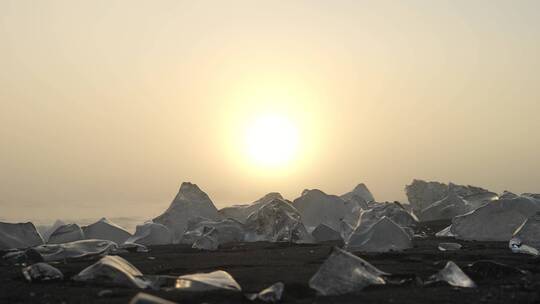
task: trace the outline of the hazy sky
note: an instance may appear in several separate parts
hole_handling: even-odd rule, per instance
[[[415,178],[479,185],[495,191],[540,192],[540,1],[217,1],[50,1],[0,0],[0,218],[47,218],[137,215],[153,217],[169,205],[182,181],[193,181],[209,194],[218,207],[252,201],[267,192],[278,191],[293,200],[305,188],[318,188],[329,193],[342,194],[364,181],[379,200],[404,199],[403,186]],[[264,169],[246,160],[242,136],[254,118],[272,112],[292,120],[298,129],[299,142],[296,158],[285,167]]]

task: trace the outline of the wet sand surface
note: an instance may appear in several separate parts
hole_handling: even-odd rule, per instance
[[[417,233],[425,233],[427,237],[414,239],[414,248],[402,252],[388,253],[355,253],[383,271],[396,275],[404,280],[403,284],[369,287],[356,294],[333,297],[318,297],[315,291],[309,288],[308,281],[327,257],[336,243],[305,245],[277,243],[248,243],[228,244],[213,252],[198,251],[182,245],[153,246],[149,253],[127,253],[121,255],[146,275],[177,275],[224,270],[230,273],[242,287],[244,293],[254,293],[279,281],[286,284],[282,303],[504,303],[540,303],[540,259],[526,255],[512,253],[505,242],[472,242],[441,238],[436,238],[432,235],[446,226],[449,222],[432,222],[419,225]],[[127,303],[140,290],[78,283],[68,279],[97,260],[97,258],[64,263],[52,264],[64,273],[66,280],[58,282],[40,283],[28,283],[22,276],[21,267],[0,262],[0,303]],[[179,303],[253,303],[240,294],[220,293],[183,293],[172,291],[145,291]],[[442,268],[450,260],[454,261],[477,283],[477,288],[457,288],[441,283],[426,285],[422,283]],[[438,251],[439,242],[456,242],[463,245],[462,250],[447,252]],[[488,260],[504,264],[511,267],[503,268],[488,263],[485,267],[470,268],[466,266],[481,260]],[[100,291],[111,290],[107,295],[99,296]],[[516,268],[526,271],[521,274]]]

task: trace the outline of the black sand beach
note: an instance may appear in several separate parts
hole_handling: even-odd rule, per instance
[[[355,253],[380,269],[395,275],[397,281],[402,280],[403,284],[369,287],[357,294],[334,297],[321,297],[308,287],[308,280],[317,270],[336,244],[332,243],[309,245],[262,243],[250,243],[228,244],[213,252],[198,251],[182,245],[154,246],[149,253],[130,253],[121,255],[145,274],[180,275],[198,272],[208,272],[220,269],[229,272],[243,288],[244,293],[254,293],[280,280],[286,285],[282,303],[480,303],[534,303],[540,301],[540,260],[526,255],[512,253],[505,242],[470,242],[436,238],[432,234],[446,226],[448,222],[423,223],[417,228],[417,232],[427,232],[427,237],[414,239],[414,248],[398,253]],[[0,267],[0,303],[128,303],[139,290],[107,286],[89,285],[73,282],[67,279],[61,282],[39,283],[27,283],[21,273],[21,267],[3,263]],[[478,287],[469,289],[452,287],[441,283],[426,285],[422,283],[431,275],[442,269],[448,260],[454,261],[477,283]],[[146,291],[151,294],[180,303],[252,303],[241,295],[217,293],[211,294],[192,294],[162,291]],[[98,259],[55,264],[68,279]],[[444,241],[453,241],[464,245],[460,251],[442,252],[437,249],[438,244]],[[484,259],[506,265],[510,268],[498,267],[491,263],[478,264],[475,268],[467,265]],[[102,296],[97,295],[104,290],[111,290]],[[528,272],[520,273],[515,268]]]

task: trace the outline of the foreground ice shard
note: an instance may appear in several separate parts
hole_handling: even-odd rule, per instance
[[[85,239],[83,232],[79,225],[75,224],[65,224],[58,227],[52,233],[49,237],[47,243],[52,244],[59,244],[71,242]]]
[[[446,282],[451,286],[467,288],[473,288],[477,285],[452,261],[448,261],[445,267],[440,271],[431,277],[430,279],[434,281],[442,281]]]
[[[88,239],[99,239],[112,241],[118,244],[124,243],[131,235],[128,231],[105,218],[101,218],[100,220],[90,225],[83,227],[84,236]]]
[[[275,192],[271,192],[254,202],[250,204],[240,205],[236,205],[228,207],[223,208],[218,211],[222,218],[227,219],[233,219],[242,223],[245,223],[250,214],[256,211],[265,205],[269,203],[275,199],[284,199],[280,193]]]
[[[185,275],[178,277],[176,281],[175,288],[176,289],[201,292],[218,290],[241,291],[241,287],[229,273],[224,271],[218,270],[220,271],[216,271],[208,273],[200,273]]]
[[[509,243],[509,246],[512,251],[518,253],[523,253],[538,256],[540,248],[540,212],[537,212],[536,214],[528,218],[521,226],[517,228],[512,237]]]
[[[73,280],[81,282],[85,282],[110,285],[115,286],[120,286],[143,289],[151,286],[150,282],[144,278],[143,274],[136,268],[124,259],[118,256],[105,256],[97,262],[81,271],[80,273],[73,277]]]
[[[482,241],[510,241],[515,230],[522,225],[525,220],[540,210],[540,201],[530,197],[522,196],[508,199],[500,199],[492,202],[466,214],[453,218],[450,231],[458,239]]]
[[[73,259],[86,257],[99,255],[103,255],[116,252],[118,248],[117,244],[111,241],[103,240],[83,240],[61,244],[50,244],[42,245],[32,248],[41,255],[46,262],[55,261],[59,261],[67,259]]]
[[[444,242],[440,243],[439,242],[438,249],[441,251],[451,251],[458,250],[462,248],[462,245],[458,243]]]
[[[152,245],[160,245],[171,244],[173,240],[173,236],[170,230],[165,226],[161,224],[151,222],[147,222],[141,225],[137,225],[136,229],[135,234],[130,237],[126,240],[126,243],[135,243],[147,246]]]
[[[381,285],[386,284],[385,280],[383,276],[388,274],[381,271],[359,257],[338,248],[334,248],[331,254],[321,266],[315,275],[309,280],[309,286],[320,294],[326,296],[346,294],[360,291],[370,285]]]
[[[179,242],[186,230],[188,222],[191,218],[200,217],[214,220],[218,220],[220,217],[216,208],[206,193],[201,190],[197,185],[185,181],[181,186],[179,191],[175,198],[167,210],[161,215],[155,218],[153,221],[164,225],[170,229],[173,234],[175,242]]]
[[[262,290],[262,291],[257,294],[253,294],[247,297],[251,300],[255,300],[257,299],[263,302],[271,303],[275,303],[280,301],[281,300],[284,289],[284,285],[282,282],[278,282],[274,284]]]
[[[134,296],[130,301],[129,304],[175,304],[175,302],[173,302],[163,299],[159,297],[148,294],[146,293],[140,292]]]
[[[10,223],[0,222],[0,250],[10,249],[17,248],[26,248],[35,246],[43,244],[43,240],[33,224],[29,222],[25,223]]]
[[[313,241],[313,239],[306,229],[301,220],[299,212],[288,202],[280,199],[274,199],[271,203],[267,204],[257,211],[251,214],[245,224],[246,233],[245,240],[249,242],[256,241],[283,242],[304,243]]]
[[[399,251],[413,247],[412,246],[412,240],[410,235],[405,230],[390,219],[384,216],[375,224],[365,231],[361,230],[360,226],[351,234],[346,244],[346,249],[354,251],[377,252],[395,251]]]
[[[305,226],[312,229],[321,224],[323,224],[337,231],[340,229],[341,221],[350,210],[347,207],[344,200],[334,195],[329,195],[317,189],[312,190],[304,190],[301,196],[293,201],[292,205],[297,209],[301,216],[301,219]]]
[[[37,263],[24,268],[23,268],[22,272],[24,276],[29,282],[38,281],[62,280],[64,277],[61,271],[54,267],[46,263]]]

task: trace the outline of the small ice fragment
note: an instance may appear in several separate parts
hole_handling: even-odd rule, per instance
[[[309,282],[309,286],[320,294],[325,296],[332,295],[339,295],[359,291],[370,285],[379,285],[386,284],[383,275],[388,275],[373,266],[361,258],[338,248],[334,248],[333,251]]]
[[[155,296],[140,292],[138,294],[133,297],[129,303],[130,304],[174,304],[176,303]]]
[[[444,243],[439,243],[438,248],[441,251],[451,251],[458,250],[462,248],[462,245],[458,243],[442,242]]]
[[[23,268],[22,272],[24,276],[29,282],[36,281],[45,281],[58,280],[62,280],[64,277],[61,271],[54,267],[46,263],[37,263],[30,266]]]
[[[175,286],[176,289],[181,289],[191,291],[204,291],[221,290],[242,291],[240,286],[229,273],[220,270],[209,273],[199,273],[181,276],[177,278]]]
[[[451,225],[447,227],[440,231],[435,234],[436,237],[453,237],[455,236],[451,231],[452,226]]]
[[[120,249],[123,249],[127,251],[132,252],[145,253],[151,251],[146,246],[141,244],[135,243],[129,243],[127,242],[119,246]]]
[[[477,285],[452,261],[448,261],[445,267],[440,271],[432,276],[431,279],[435,281],[444,281],[451,285],[451,286],[467,288],[473,288]]]
[[[120,286],[134,287],[143,289],[151,286],[150,282],[144,278],[141,272],[127,261],[119,256],[105,256],[97,262],[83,270],[72,279],[76,281],[96,283]]]
[[[114,292],[110,289],[105,289],[98,292],[98,294],[99,297],[107,297],[112,295],[113,293]]]
[[[528,254],[530,255],[537,256],[540,254],[538,250],[535,248],[531,246],[524,244],[523,243],[521,239],[517,237],[513,237],[509,242],[509,248],[513,251],[511,252],[518,253]]]
[[[284,285],[282,282],[278,282],[261,291],[257,296],[258,299],[264,302],[273,303],[280,301],[284,290]]]

